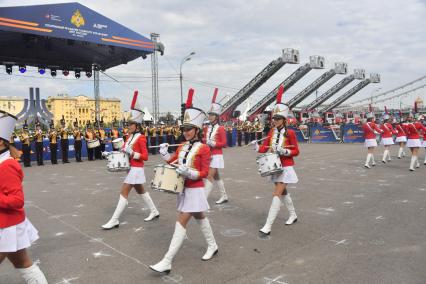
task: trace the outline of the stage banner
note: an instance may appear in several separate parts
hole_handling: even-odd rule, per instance
[[[354,124],[345,124],[343,127],[343,142],[346,143],[363,143],[365,140],[363,136],[364,133],[360,125]]]
[[[317,126],[311,126],[310,129],[310,139],[311,143],[334,143],[339,142],[339,141],[336,136],[332,129],[324,127],[320,125],[315,125]]]
[[[292,129],[295,132],[298,142],[307,142],[309,138],[310,137],[306,137],[302,131],[300,129],[293,126],[288,126],[288,129]]]

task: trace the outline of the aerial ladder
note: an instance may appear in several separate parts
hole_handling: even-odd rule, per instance
[[[290,100],[287,104],[288,104],[290,109],[294,108],[295,106],[305,99],[322,85],[332,78],[334,75],[339,74],[346,74],[347,72],[347,64],[342,62],[336,62],[334,68],[326,72],[319,77],[298,94]]]
[[[304,111],[311,110],[315,109],[331,97],[342,89],[349,84],[355,79],[361,80],[365,79],[365,71],[362,69],[355,69],[353,74],[350,75],[346,77],[340,81],[335,85],[305,107],[303,109]]]
[[[319,69],[324,68],[324,58],[320,56],[310,56],[310,62],[300,67],[296,70],[275,88],[266,96],[257,103],[248,111],[247,116],[249,120],[254,120],[258,114],[262,113],[266,108],[269,105],[276,99],[276,95],[280,86],[283,85],[285,91],[286,91],[304,76],[312,69]]]
[[[328,112],[332,110],[354,95],[369,84],[372,83],[379,83],[380,81],[380,75],[376,73],[371,73],[369,79],[366,79],[362,81],[356,85],[326,107],[319,111],[320,113],[324,113]]]
[[[282,50],[282,56],[277,59],[272,61],[258,74],[247,84],[224,104],[222,111],[220,115],[221,119],[226,121],[230,119],[235,109],[243,102],[255,91],[263,84],[274,74],[282,67],[287,63],[292,64],[299,64],[299,51],[291,48],[287,48]]]

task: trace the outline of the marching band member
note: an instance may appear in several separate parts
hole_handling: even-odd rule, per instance
[[[116,118],[114,118],[113,125],[113,127],[111,131],[111,138],[113,142],[116,139],[120,138],[120,134],[117,128],[117,122]],[[115,148],[114,149],[114,144],[112,144],[113,146],[113,151],[119,151],[119,149]]]
[[[102,117],[99,123],[99,129],[98,129],[100,144],[99,150],[101,153],[105,152],[106,142],[106,138],[107,136],[104,128],[104,124],[103,117]],[[104,159],[105,158],[101,155],[100,154],[100,159]]]
[[[216,103],[216,98],[219,90],[215,87],[214,95],[212,101],[211,107],[208,113],[208,119],[210,123],[204,135],[204,140],[206,144],[210,147],[211,153],[211,160],[210,164],[209,173],[205,182],[205,189],[206,197],[208,198],[211,191],[215,182],[220,192],[220,198],[216,202],[216,204],[220,204],[224,203],[228,201],[228,197],[225,190],[224,183],[219,174],[219,169],[224,169],[224,164],[223,153],[222,148],[226,147],[227,143],[225,128],[219,124],[219,118],[222,107],[219,103]]]
[[[423,132],[423,139],[422,146],[425,150],[425,156],[424,165],[426,165],[426,128],[425,117],[423,114],[419,120],[421,120],[421,124],[422,123],[424,127]]]
[[[401,116],[395,125],[396,133],[397,131],[395,142],[399,144],[398,157],[400,159],[404,156],[405,158],[405,152],[404,150],[407,139],[406,134],[404,129],[405,127],[402,122],[403,120]]]
[[[209,207],[204,191],[204,185],[203,178],[207,178],[210,162],[210,151],[209,147],[201,142],[201,131],[203,122],[206,118],[206,114],[202,110],[192,107],[192,98],[194,90],[190,88],[186,106],[182,127],[183,135],[187,142],[180,146],[172,157],[168,152],[168,144],[162,144],[160,148],[160,153],[163,159],[172,164],[177,161],[178,165],[177,172],[185,178],[185,187],[184,192],[179,194],[177,205],[178,215],[174,233],[168,250],[163,259],[155,265],[151,265],[150,268],[158,272],[170,272],[172,261],[182,245],[187,232],[186,227],[191,217],[194,217],[199,225],[208,245],[207,251],[201,259],[206,261],[212,258],[219,251],[209,221],[205,216],[205,212]]]
[[[112,217],[106,224],[102,225],[102,228],[106,230],[119,227],[119,218],[125,208],[128,204],[128,196],[132,188],[135,188],[138,194],[140,194],[146,206],[150,209],[150,213],[148,217],[143,220],[147,222],[151,221],[159,217],[160,215],[151,198],[149,193],[145,191],[143,185],[146,180],[144,170],[144,161],[148,161],[148,152],[146,146],[146,137],[140,133],[141,126],[144,114],[137,102],[138,93],[135,91],[131,107],[131,116],[129,119],[129,135],[122,149],[122,151],[128,154],[131,168],[127,176],[124,181],[118,203]]]
[[[62,116],[62,118],[60,122],[62,127],[60,132],[61,140],[62,159],[62,163],[69,163],[68,158],[68,153],[69,145],[68,134],[69,134],[67,129],[66,129],[64,116]]]
[[[85,136],[87,150],[88,158],[89,161],[93,161],[94,159],[94,148],[89,148],[87,142],[91,141],[95,139],[95,134],[94,132],[91,124],[89,120],[86,125],[86,129]]]
[[[53,164],[57,164],[57,146],[58,134],[54,126],[54,122],[52,119],[49,125],[50,128],[48,137],[49,139],[49,146],[51,158],[51,163]]]
[[[23,130],[20,136],[20,140],[22,144],[23,159],[24,167],[31,167],[31,139],[32,139],[28,131],[28,127],[26,119],[23,126]]]
[[[393,137],[392,135],[397,134],[397,133],[389,122],[391,117],[387,114],[387,110],[386,109],[386,113],[383,117],[383,124],[379,127],[382,131],[381,135],[382,139],[382,144],[384,145],[385,149],[383,155],[382,162],[385,163],[391,161],[390,148],[391,145],[394,145]]]
[[[15,159],[19,153],[16,148],[10,146],[9,139],[14,129],[17,118],[6,112],[0,111],[0,171],[1,175],[0,182],[0,264],[6,257],[21,274],[26,283],[48,284],[43,273],[37,265],[31,259],[27,250],[39,237],[38,232],[26,217],[24,207],[24,196],[22,184],[24,175],[21,166]]]
[[[374,113],[370,112],[366,114],[367,122],[362,125],[365,141],[364,145],[368,150],[368,152],[365,164],[365,168],[371,169],[370,168],[370,159],[372,162],[372,166],[376,165],[374,158],[374,150],[377,146],[376,135],[376,133],[380,133],[384,132],[374,123]]]
[[[37,161],[38,166],[42,166],[44,165],[43,152],[43,142],[44,134],[42,131],[41,126],[39,122],[36,122],[36,126],[35,137],[35,149]]]
[[[286,128],[286,121],[289,115],[289,107],[281,102],[284,87],[281,85],[278,91],[277,98],[277,102],[272,113],[272,117],[274,124],[274,128],[271,129],[267,137],[259,147],[257,141],[253,141],[256,151],[260,153],[265,153],[270,151],[279,155],[283,168],[283,172],[272,175],[271,178],[275,185],[272,202],[269,211],[265,225],[258,231],[265,235],[269,235],[274,221],[279,213],[282,197],[289,213],[289,217],[285,224],[290,225],[297,222],[297,217],[291,197],[287,190],[287,184],[292,183],[297,183],[298,179],[297,175],[293,167],[294,163],[293,157],[298,156],[299,150],[296,136],[294,131]]]
[[[420,131],[426,131],[426,127],[423,126],[420,121],[413,122],[413,117],[412,113],[410,113],[407,118],[406,130],[407,136],[407,147],[410,148],[411,154],[412,154],[411,159],[409,171],[415,171],[415,167],[419,168],[420,165],[418,159],[418,153],[419,149],[422,145],[420,139]],[[418,115],[417,113],[416,116]]]
[[[77,119],[76,117],[76,121],[74,123],[74,129],[73,133],[74,141],[75,157],[77,162],[82,162],[81,156],[82,152],[82,143],[83,135],[79,128]]]

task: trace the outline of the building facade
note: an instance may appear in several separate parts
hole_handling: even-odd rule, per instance
[[[24,105],[24,99],[20,97],[9,97],[5,96],[7,97],[0,97],[0,110],[2,110],[12,114],[12,115],[16,115],[17,114],[23,109]]]

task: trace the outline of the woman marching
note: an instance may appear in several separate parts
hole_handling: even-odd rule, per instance
[[[160,152],[163,159],[172,164],[177,163],[178,167],[176,171],[185,178],[185,185],[184,192],[178,195],[177,205],[178,215],[174,233],[168,250],[163,259],[156,264],[149,267],[156,272],[170,272],[173,259],[182,245],[186,235],[186,227],[191,217],[195,218],[200,227],[208,246],[206,252],[202,258],[205,261],[210,259],[219,251],[209,221],[205,216],[205,212],[210,208],[205,195],[203,179],[207,177],[209,171],[210,159],[210,151],[209,147],[201,142],[201,130],[203,122],[206,118],[206,114],[202,110],[192,107],[192,97],[195,90],[191,89],[189,91],[182,127],[183,135],[187,141],[177,149],[176,153],[172,157],[168,152],[168,143],[160,145]]]
[[[405,130],[405,126],[403,123],[403,119],[401,113],[398,120],[396,124],[395,125],[395,129],[397,133],[396,136],[395,142],[399,144],[398,157],[398,159],[400,159],[406,155],[404,150],[407,140],[407,138]]]
[[[298,183],[298,178],[294,169],[294,162],[293,158],[299,154],[299,150],[296,136],[294,131],[286,128],[286,122],[290,112],[288,105],[281,103],[282,95],[284,91],[284,87],[280,86],[277,96],[277,102],[272,113],[272,117],[274,126],[271,130],[261,146],[258,145],[256,141],[254,141],[255,150],[262,154],[270,151],[279,155],[283,168],[283,172],[271,175],[271,179],[275,185],[273,194],[273,198],[265,225],[260,230],[260,232],[265,235],[269,235],[274,221],[279,213],[282,198],[289,212],[289,217],[285,224],[290,225],[297,222],[297,217],[291,197],[287,190],[287,184]]]
[[[146,145],[146,139],[144,135],[140,133],[141,128],[141,124],[143,120],[144,113],[137,102],[138,92],[135,91],[131,107],[131,116],[128,121],[129,124],[128,129],[129,134],[123,147],[121,150],[129,155],[130,165],[130,170],[123,183],[118,203],[112,217],[106,224],[102,225],[102,228],[106,230],[119,227],[119,218],[128,204],[128,196],[132,188],[134,188],[140,196],[141,195],[146,206],[150,209],[150,213],[148,217],[143,220],[147,222],[159,217],[160,215],[151,198],[148,192],[146,192],[143,186],[146,180],[144,170],[144,161],[148,161],[148,153]]]
[[[224,163],[222,147],[226,147],[227,143],[225,128],[219,124],[219,117],[222,107],[219,103],[216,103],[216,99],[218,91],[216,87],[213,96],[211,107],[208,113],[208,117],[210,124],[207,129],[204,139],[206,144],[210,147],[212,156],[210,164],[209,173],[207,178],[205,181],[205,189],[206,197],[208,198],[211,191],[215,182],[221,193],[219,200],[216,201],[216,204],[220,204],[224,203],[228,201],[228,197],[225,189],[223,180],[219,177],[219,169],[224,169]]]
[[[382,137],[381,141],[385,148],[383,155],[382,162],[386,163],[391,161],[390,149],[391,145],[394,145],[393,136],[397,134],[397,133],[390,123],[390,117],[387,111],[386,107],[385,106],[385,111],[386,111],[385,115],[383,117],[383,123],[380,128],[382,130],[381,137]]]
[[[6,257],[21,274],[26,283],[48,284],[43,273],[35,263],[33,263],[27,251],[28,247],[39,238],[37,231],[26,217],[24,207],[24,197],[22,185],[23,177],[23,173],[21,167],[15,158],[19,157],[19,151],[8,143],[16,123],[17,118],[6,112],[0,111],[0,171],[1,175],[0,182],[0,264]]]
[[[374,115],[370,110],[370,112],[366,114],[367,122],[362,125],[365,140],[364,145],[368,150],[366,161],[364,167],[370,169],[370,159],[372,162],[372,166],[376,165],[374,158],[374,150],[377,146],[376,133],[380,133],[384,132],[374,123]]]
[[[420,121],[417,121],[413,122],[414,118],[412,113],[410,113],[407,117],[406,131],[407,135],[407,146],[410,150],[412,155],[411,158],[409,171],[415,171],[415,168],[419,168],[420,166],[418,158],[418,155],[419,149],[422,145],[421,141],[420,140],[420,131],[426,131],[426,127],[424,127]],[[416,117],[418,118],[418,114],[416,113]],[[417,109],[415,106],[415,110]]]

